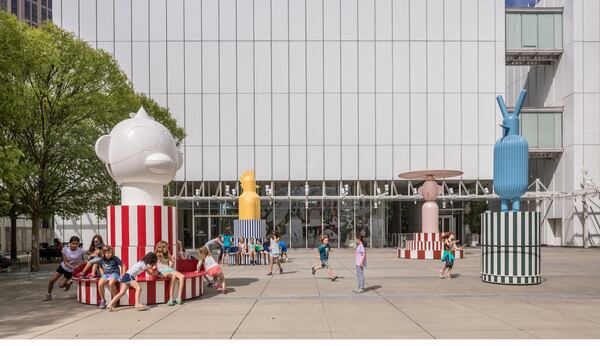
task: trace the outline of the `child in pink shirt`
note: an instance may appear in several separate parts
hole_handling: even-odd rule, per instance
[[[364,235],[360,234],[357,237],[357,244],[355,252],[355,262],[357,274],[358,286],[354,291],[356,293],[360,293],[364,292],[365,286],[364,273],[364,269],[367,263],[366,260],[366,251],[364,245]]]

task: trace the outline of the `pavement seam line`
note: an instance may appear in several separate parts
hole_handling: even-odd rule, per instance
[[[136,333],[131,337],[128,339],[132,339],[143,332],[156,324],[161,321],[178,311],[184,308],[184,306],[180,305],[180,306],[168,313],[161,318],[157,320],[141,330]],[[188,304],[192,304],[192,302],[188,302]]]
[[[434,339],[438,339],[433,335],[426,329],[420,324],[406,313],[386,298],[385,296],[381,295],[377,288],[372,289],[377,295],[378,296],[389,304],[395,309],[405,316],[407,318],[410,320]],[[342,261],[342,266],[349,270],[343,262]],[[354,276],[356,277],[355,273]],[[366,284],[366,279],[365,282]]]
[[[572,314],[558,309],[553,309],[551,306],[550,308],[536,304],[532,302],[527,301],[520,299],[518,299],[518,301],[531,305],[550,311],[555,312],[566,315],[572,318],[577,319],[583,320],[594,324],[600,324],[600,322],[586,319]]]
[[[324,307],[323,301],[318,283],[314,274],[313,276],[313,280],[317,289],[318,295],[321,305],[324,316],[326,321],[327,327],[329,331],[330,336],[333,340],[333,336],[331,328],[327,314]]]
[[[58,329],[69,325],[79,321],[84,320],[97,314],[102,313],[102,311],[96,311],[92,313],[89,314],[89,315],[82,317],[84,318],[77,319],[72,321],[48,330],[36,335],[29,339],[34,339],[39,337],[43,335]]]
[[[268,280],[266,285],[263,288],[256,299],[255,298],[254,302],[250,308],[244,316],[238,325],[229,338],[231,341],[239,329],[253,309],[260,299],[262,295],[270,283],[273,278],[272,274]]]
[[[526,330],[498,318],[489,314],[488,312],[478,310],[468,305],[456,300],[457,299],[450,298],[453,302],[457,303],[473,311],[484,314],[491,318],[496,320],[507,325],[525,333],[531,336],[536,339],[540,339],[540,338],[530,333]]]

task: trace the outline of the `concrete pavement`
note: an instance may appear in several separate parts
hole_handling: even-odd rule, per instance
[[[58,264],[44,265],[43,272],[32,274],[31,279],[24,273],[0,274],[0,338],[7,338],[261,338],[488,338],[600,338],[600,249],[543,248],[542,271],[546,280],[538,286],[507,286],[482,283],[479,278],[480,262],[479,249],[467,249],[466,259],[456,261],[456,277],[451,280],[437,278],[440,261],[399,260],[392,249],[369,250],[366,274],[367,291],[361,295],[351,292],[356,285],[353,263],[353,250],[332,250],[330,262],[338,278],[335,282],[328,281],[325,271],[319,271],[314,278],[309,269],[316,261],[314,252],[309,250],[290,250],[290,262],[284,263],[285,275],[266,276],[267,266],[231,266],[224,269],[230,289],[228,295],[218,295],[208,287],[205,296],[178,306],[155,305],[149,311],[139,312],[131,308],[122,308],[115,314],[77,303],[74,290],[67,292],[55,290],[55,300],[42,302],[48,277]]]

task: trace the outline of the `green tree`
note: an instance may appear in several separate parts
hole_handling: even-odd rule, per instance
[[[3,139],[14,144],[23,153],[25,164],[32,168],[21,182],[20,200],[32,222],[32,246],[31,269],[36,272],[39,268],[39,229],[41,220],[56,215],[67,217],[93,212],[103,216],[107,204],[118,203],[118,189],[95,154],[94,147],[96,139],[107,132],[117,123],[139,108],[142,103],[154,117],[182,138],[183,132],[170,117],[169,111],[145,96],[136,94],[126,76],[119,68],[117,62],[105,51],[94,49],[88,44],[49,22],[38,28],[25,29],[24,51],[26,55],[35,54],[35,58],[24,70],[22,78],[13,78],[14,83],[23,83],[14,88],[21,90],[19,105],[12,116],[3,118]],[[7,15],[1,14],[0,21]],[[10,61],[10,57],[0,58]]]

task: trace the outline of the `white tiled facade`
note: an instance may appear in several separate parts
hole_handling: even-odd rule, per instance
[[[499,134],[499,114],[494,97],[505,92],[504,40],[504,0],[151,0],[54,0],[54,22],[114,55],[138,91],[146,93],[170,110],[187,133],[185,141],[185,165],[177,174],[176,181],[235,181],[243,170],[256,169],[257,180],[391,180],[404,171],[431,168],[462,169],[465,179],[492,180],[492,147]]]
[[[564,52],[560,60],[551,66],[537,67],[507,67],[507,96],[513,103],[520,88],[524,86],[530,91],[525,106],[536,107],[564,107],[563,118],[563,141],[564,151],[559,159],[547,160],[536,160],[533,164],[532,174],[540,178],[552,191],[572,192],[582,188],[583,175],[582,168],[586,168],[590,177],[596,182],[600,181],[600,27],[600,2],[596,0],[540,1],[538,6],[547,7],[564,7],[563,20],[563,40]],[[548,210],[548,224],[543,229],[542,241],[549,245],[582,245],[582,204],[580,198],[575,201],[571,199],[559,199],[550,204],[546,203],[543,208]],[[587,219],[591,245],[598,245],[600,234],[594,216]],[[591,206],[593,215],[597,214],[598,199],[593,197]]]

